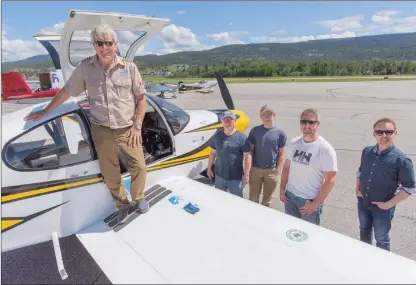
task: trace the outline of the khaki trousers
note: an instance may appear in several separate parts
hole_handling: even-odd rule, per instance
[[[281,176],[281,172],[275,168],[271,169],[263,169],[252,166],[250,171],[249,182],[249,200],[254,202],[259,203],[261,191],[263,187],[263,198],[261,204],[265,206],[270,207],[272,196],[277,187],[280,183]]]
[[[140,200],[144,198],[144,189],[147,172],[142,146],[140,145],[134,148],[128,145],[130,127],[118,129],[111,129],[107,127],[97,125],[92,123],[91,128],[92,136],[97,153],[100,167],[104,182],[110,190],[118,208],[129,204],[121,175],[118,154],[118,148],[124,154],[126,162],[126,166],[131,176],[131,196],[133,200]]]

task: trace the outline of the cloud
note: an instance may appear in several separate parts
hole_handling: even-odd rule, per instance
[[[371,31],[374,33],[407,33],[416,32],[416,16],[405,17],[401,18],[395,16],[402,12],[394,10],[385,10],[381,11],[375,12],[371,19],[373,23],[367,25],[363,28],[361,32],[365,33]]]
[[[223,32],[211,34],[207,34],[206,36],[213,39],[214,41],[219,42],[220,45],[241,44],[245,44],[246,43],[242,40],[238,38],[238,35],[246,35],[249,33],[246,31],[239,31],[235,32]]]
[[[59,22],[54,25],[55,26],[49,27],[47,27],[43,29],[42,28],[40,33],[45,34],[61,34],[65,24],[64,22]]]
[[[392,10],[386,10],[382,11],[379,11],[374,14],[371,18],[371,20],[375,23],[377,23],[388,24],[393,22],[393,18],[392,17],[400,13],[400,11]]]
[[[340,32],[349,30],[362,28],[361,21],[365,19],[363,15],[354,15],[356,16],[352,16],[339,19],[331,20],[327,20],[319,21],[318,23],[322,26],[331,30],[331,32]]]
[[[7,31],[3,29],[2,32],[2,62],[14,61],[23,59],[37,55],[46,54],[48,53],[41,44],[34,40],[23,40],[19,39],[11,40],[7,38]]]
[[[263,36],[253,37],[251,39],[253,42],[264,43],[278,42],[281,43],[288,43],[301,42],[314,40],[333,39],[345,38],[356,37],[356,36],[355,32],[347,31],[346,32],[338,34],[334,34],[334,33],[331,34],[313,35],[300,36],[290,37],[281,38],[277,37]]]
[[[183,10],[179,10],[175,12],[177,13],[175,14],[184,14],[187,12]]]
[[[210,49],[216,46],[209,46],[201,43],[198,39],[196,35],[189,29],[181,26],[177,26],[174,24],[170,24],[163,29],[158,36],[163,42],[164,48],[160,51],[162,54],[171,53],[182,51],[192,51]]]
[[[228,26],[231,26],[233,23],[231,20],[228,24]]]
[[[280,42],[281,40],[280,38],[271,36],[253,36],[255,37],[251,37],[251,41],[254,42],[261,43],[265,43]]]
[[[407,33],[416,32],[416,16],[410,16],[412,17],[407,17],[399,19],[395,19],[392,25],[388,27],[382,29],[382,32],[387,33]]]
[[[318,22],[318,23],[327,28],[332,32],[348,31],[353,30],[356,36],[361,36],[390,33],[405,33],[416,32],[416,16],[405,17],[401,18],[397,16],[401,13],[401,11],[395,10],[383,10],[377,11],[371,16],[371,23],[362,26],[361,22],[364,18],[363,15],[357,15],[335,20],[326,20]]]

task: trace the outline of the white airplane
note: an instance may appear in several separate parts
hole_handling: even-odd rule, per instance
[[[201,81],[191,84],[184,84],[183,81],[179,81],[177,85],[164,83],[165,82],[158,83],[146,82],[145,87],[148,92],[159,93],[157,96],[161,98],[165,98],[165,93],[173,93],[172,98],[177,98],[176,92],[182,93],[187,92],[210,93],[214,92],[214,88],[218,85],[217,81]]]
[[[214,92],[214,88],[218,85],[217,81],[209,81],[204,80],[191,84],[184,84],[182,80],[178,83],[179,87],[179,93],[191,91],[192,92],[206,93],[210,93]]]
[[[161,98],[165,98],[165,93],[173,93],[172,98],[177,98],[176,92],[177,92],[179,88],[179,84],[177,85],[171,84],[167,84],[163,82],[158,83],[146,82],[145,81],[144,86],[147,92],[154,93],[160,93],[157,96]]]
[[[143,131],[144,147],[154,157],[147,160],[148,168],[145,196],[151,206],[150,212],[142,215],[133,212],[128,222],[121,226],[114,222],[115,205],[102,177],[91,137],[87,108],[83,108],[74,98],[52,111],[46,118],[37,122],[22,120],[27,113],[46,107],[46,102],[2,116],[2,253],[48,241],[53,245],[57,263],[57,274],[70,282],[72,277],[65,269],[67,262],[61,255],[59,238],[75,236],[89,253],[110,281],[115,284],[218,283],[361,283],[399,283],[416,284],[416,262],[388,251],[383,250],[322,227],[309,223],[193,180],[206,168],[212,136],[221,126],[218,115],[222,110],[183,110],[165,100],[150,95],[145,97],[148,104]],[[115,29],[140,29],[146,31],[146,36],[132,45],[126,58],[132,59],[139,45],[161,30],[168,23],[168,19],[113,13],[70,11],[60,41],[60,62],[65,82],[75,67],[70,60],[71,35],[76,30],[85,30],[105,21]],[[237,129],[244,132],[250,123],[246,114],[235,109],[222,77],[217,75],[219,86],[227,107],[238,115]],[[131,179],[120,159],[120,171],[127,189]],[[51,270],[40,263],[30,265],[39,270]]]

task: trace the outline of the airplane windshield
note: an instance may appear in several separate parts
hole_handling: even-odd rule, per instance
[[[173,104],[168,101],[155,96],[150,97],[158,106],[161,110],[167,121],[171,127],[174,135],[178,134],[188,123],[190,119],[189,115],[177,106]]]

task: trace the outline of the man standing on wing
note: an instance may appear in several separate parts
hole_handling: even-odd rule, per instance
[[[280,200],[285,203],[285,212],[290,215],[294,216],[318,225],[320,224],[320,215],[322,212],[322,204],[334,186],[337,170],[337,159],[335,150],[328,141],[318,134],[317,129],[320,124],[320,117],[317,109],[306,109],[301,114],[300,119],[300,128],[303,135],[292,139],[288,146],[287,157],[283,170],[280,189]]]
[[[75,69],[68,81],[44,110],[27,115],[26,120],[39,120],[72,96],[76,96],[87,90],[89,101],[92,138],[98,155],[99,163],[104,182],[110,190],[119,211],[118,218],[120,223],[124,223],[127,217],[130,206],[119,169],[118,146],[126,158],[128,169],[131,175],[131,198],[136,202],[135,206],[142,212],[148,211],[149,206],[144,197],[144,189],[147,173],[142,146],[141,125],[145,114],[146,102],[144,89],[141,76],[135,64],[120,57],[116,54],[117,48],[117,35],[111,27],[103,24],[94,28],[91,33],[91,38],[96,54],[83,60]]]
[[[276,117],[275,111],[266,105],[260,109],[260,116],[264,124],[252,128],[248,137],[253,155],[253,165],[250,172],[249,183],[249,200],[259,203],[259,197],[263,189],[263,194],[262,205],[270,207],[272,196],[280,181],[284,162],[284,153],[287,136],[281,129],[274,125],[274,121]]]
[[[222,115],[223,130],[218,130],[213,137],[211,145],[212,150],[209,157],[208,166],[208,177],[212,179],[214,177],[212,169],[213,162],[216,158],[215,167],[215,187],[243,198],[243,186],[249,182],[249,175],[252,162],[249,142],[246,135],[235,129],[236,116],[230,111],[225,111]]]
[[[363,149],[361,157],[361,162],[357,174],[356,189],[356,193],[358,201],[358,213],[360,228],[360,240],[367,243],[372,244],[372,240],[373,226],[375,231],[376,246],[383,249],[390,251],[390,238],[389,233],[391,229],[391,224],[396,206],[411,195],[416,193],[414,170],[411,159],[407,156],[394,145],[394,138],[397,134],[397,129],[395,121],[389,118],[382,118],[373,125],[373,133],[378,143],[374,146],[369,146]]]

